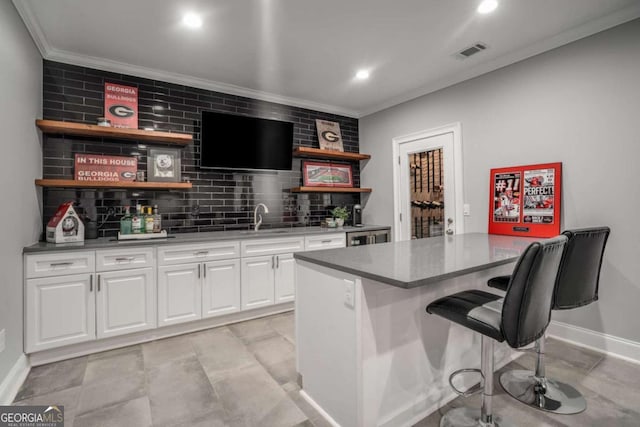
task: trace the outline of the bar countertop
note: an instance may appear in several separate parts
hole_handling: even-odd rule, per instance
[[[413,288],[497,266],[513,262],[518,258],[520,254],[530,243],[541,239],[537,238],[496,235],[481,233],[471,233],[398,242],[342,248],[325,251],[300,252],[294,255],[296,259],[326,267],[402,288]]]
[[[74,250],[87,250],[108,249],[139,246],[156,246],[170,244],[184,244],[231,240],[237,240],[263,238],[277,238],[325,234],[369,231],[389,229],[389,226],[365,225],[360,227],[346,226],[338,228],[306,227],[299,227],[263,229],[259,231],[246,230],[182,233],[171,234],[168,238],[143,240],[131,240],[119,241],[113,237],[109,238],[87,239],[83,242],[58,244],[43,242],[36,243],[23,249],[23,253],[31,253]]]

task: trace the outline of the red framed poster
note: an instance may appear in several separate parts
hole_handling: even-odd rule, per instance
[[[490,234],[516,235],[534,237],[552,237],[560,234],[561,181],[562,177],[562,162],[530,165],[491,169],[490,178],[489,223],[488,228]]]
[[[104,114],[106,119],[110,120],[113,127],[128,128],[138,129],[138,88],[113,83],[105,82],[104,105]]]
[[[351,165],[308,161],[304,161],[302,166],[303,170],[303,186],[326,187],[353,187],[353,177]]]

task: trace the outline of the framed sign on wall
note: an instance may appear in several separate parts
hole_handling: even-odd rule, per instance
[[[560,234],[560,219],[562,163],[548,163],[542,164],[519,166],[491,169],[490,176],[489,222],[488,227],[490,234],[516,235],[534,237],[552,237]]]
[[[328,163],[308,161],[304,161],[302,166],[303,172],[303,185],[317,187],[353,187],[353,174],[351,165],[344,164]]]

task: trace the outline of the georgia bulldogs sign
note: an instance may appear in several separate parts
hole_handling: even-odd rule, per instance
[[[111,121],[112,126],[126,128],[138,129],[138,88],[113,83],[105,82],[105,103],[104,114],[107,119]]]

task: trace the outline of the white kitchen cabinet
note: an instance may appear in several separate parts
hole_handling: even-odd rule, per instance
[[[91,251],[66,251],[62,252],[55,252],[31,255],[25,257],[25,272],[28,279],[35,278],[86,273],[93,273],[95,270],[95,253]]]
[[[241,271],[239,259],[208,262],[203,264],[202,309],[202,316],[206,318],[239,311],[241,300]]]
[[[96,272],[115,271],[119,271],[125,269],[133,269],[149,267],[155,267],[155,249],[148,247],[143,247],[139,248],[121,248],[109,250],[102,250],[96,251]]]
[[[169,245],[158,247],[158,265],[162,266],[166,265],[170,265],[207,262],[228,259],[240,258],[240,242],[236,241],[224,241],[217,242],[183,245]]]
[[[274,304],[274,288],[275,278],[274,274],[275,262],[274,256],[269,255],[267,256],[251,257],[242,259],[242,299],[242,309],[245,310]]]
[[[95,288],[92,274],[77,274],[79,275],[56,276],[26,280],[26,312],[25,351],[29,353],[76,343],[92,340],[96,338],[95,318]]]
[[[335,248],[341,248],[346,246],[346,234],[343,232],[339,233],[333,233],[305,236],[305,250],[309,251],[314,250],[319,250]]]
[[[305,237],[294,237],[290,238],[275,238],[241,241],[242,267],[242,279],[241,283],[242,295],[242,309],[246,310],[276,304],[293,301],[295,297],[295,261],[292,253],[299,251],[303,251],[305,247]]]
[[[275,256],[275,304],[293,301],[295,298],[295,260],[293,254],[280,254]]]
[[[163,326],[196,320],[202,318],[202,292],[201,287],[202,263],[191,264],[163,266],[158,268],[158,326]]]
[[[96,293],[96,324],[97,338],[104,338],[156,328],[156,302],[155,269],[149,267],[126,270],[105,272],[97,274]]]

